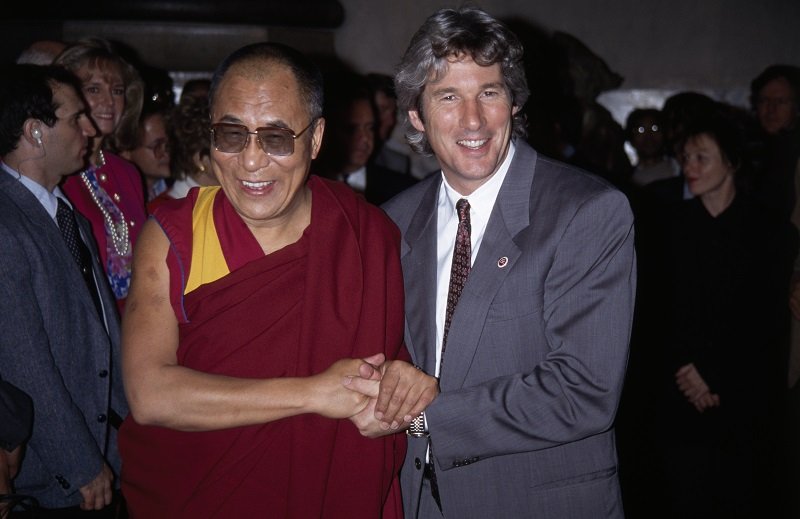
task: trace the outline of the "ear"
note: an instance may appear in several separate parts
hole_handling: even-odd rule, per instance
[[[316,122],[313,131],[312,135],[312,139],[311,158],[315,159],[317,156],[321,147],[325,126],[325,119],[321,116]]]
[[[21,138],[23,139],[31,145],[37,147],[41,146],[42,139],[43,135],[42,128],[44,125],[39,119],[28,118],[23,125]]]
[[[409,120],[415,129],[421,132],[425,132],[424,125],[420,117],[418,110],[409,110],[408,113]]]
[[[192,162],[194,166],[196,171],[204,172],[209,170],[210,168],[208,155],[199,151],[198,151],[193,154],[192,158]]]

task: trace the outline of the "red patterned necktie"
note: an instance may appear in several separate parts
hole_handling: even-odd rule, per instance
[[[459,221],[452,260],[442,344],[439,366],[439,374],[441,374],[449,329],[454,311],[462,292],[471,268],[471,240],[470,205],[466,199],[460,199],[456,205]],[[433,456],[433,448],[429,442],[430,460],[426,464],[426,472],[430,482],[432,495],[441,512],[442,509]]]
[[[456,204],[459,220],[451,267],[451,272],[447,300],[440,366],[440,374],[445,351],[449,329],[454,311],[462,292],[471,268],[471,238],[470,205],[466,199],[460,199]]]

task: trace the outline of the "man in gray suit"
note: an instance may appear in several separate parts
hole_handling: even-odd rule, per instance
[[[88,140],[95,135],[76,78],[62,68],[15,64],[0,73],[0,224],[0,349],[0,377],[30,395],[34,409],[33,429],[16,483],[16,492],[34,497],[42,508],[42,517],[79,517],[82,510],[110,510],[114,477],[119,468],[114,425],[119,415],[127,414],[119,366],[119,328],[115,303],[105,282],[88,222],[74,214],[57,186],[63,177],[84,167]],[[64,237],[64,228],[72,233]]]
[[[424,180],[383,205],[402,232],[401,254],[405,281],[406,321],[405,342],[418,369],[398,361],[381,365],[376,373],[361,372],[362,377],[382,377],[374,414],[384,432],[409,428],[409,447],[401,477],[406,517],[598,519],[622,517],[613,424],[624,375],[633,310],[635,281],[632,217],[626,198],[601,179],[539,155],[524,142],[524,122],[520,111],[528,96],[520,42],[506,27],[476,8],[436,11],[414,36],[395,77],[400,108],[408,113],[407,139],[416,151],[435,154],[443,173]],[[354,417],[363,434],[379,434],[373,422]],[[370,394],[363,379],[344,382],[351,388]],[[412,419],[415,411],[432,399],[422,416]]]

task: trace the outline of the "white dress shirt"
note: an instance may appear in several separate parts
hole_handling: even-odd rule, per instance
[[[509,146],[507,156],[498,169],[487,181],[468,196],[461,196],[449,183],[442,172],[443,188],[439,190],[437,205],[437,277],[436,304],[436,377],[439,373],[446,309],[452,259],[459,219],[455,206],[457,201],[463,198],[467,199],[470,205],[471,239],[471,265],[477,256],[491,213],[513,157],[515,149],[512,141]]]

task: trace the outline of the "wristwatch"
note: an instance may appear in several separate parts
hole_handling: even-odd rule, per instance
[[[420,438],[428,437],[430,433],[428,430],[424,412],[423,412],[412,420],[409,426],[406,430],[406,434],[411,437]]]

